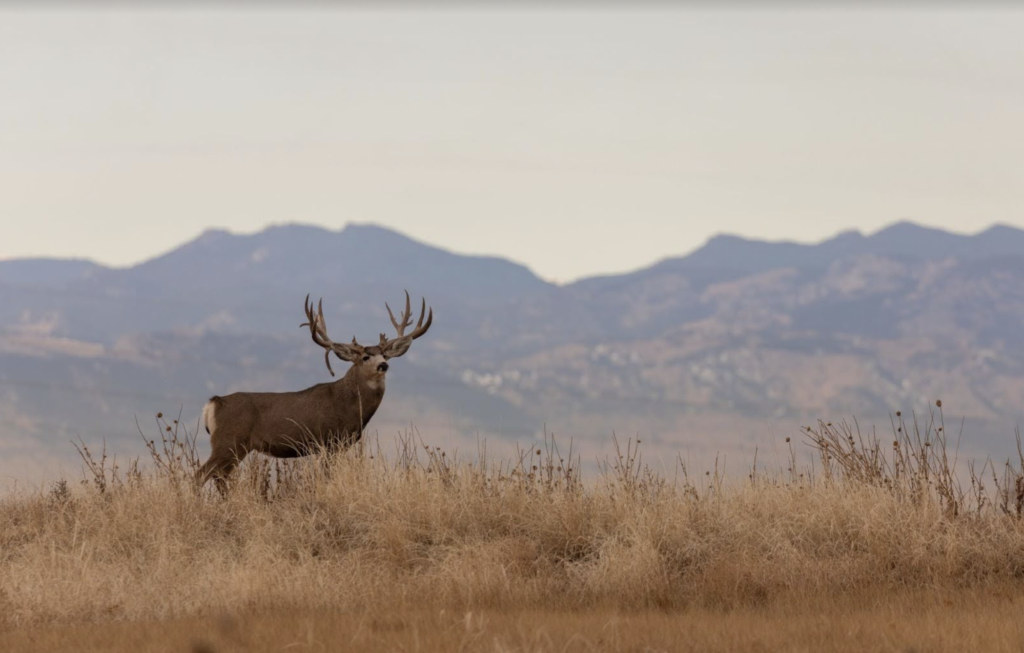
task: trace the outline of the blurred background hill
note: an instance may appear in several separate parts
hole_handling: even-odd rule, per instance
[[[250,235],[211,230],[167,253],[129,268],[111,268],[80,260],[0,260],[0,473],[39,477],[57,465],[74,465],[69,439],[106,440],[109,450],[127,456],[141,447],[134,416],[147,428],[155,412],[177,413],[194,426],[206,397],[241,390],[296,390],[328,379],[320,351],[299,328],[305,294],[322,297],[331,337],[370,341],[390,326],[383,302],[401,303],[403,289],[426,297],[436,314],[435,328],[395,365],[383,407],[370,426],[384,439],[413,424],[425,440],[466,450],[481,441],[530,442],[546,429],[588,453],[606,450],[611,435],[643,437],[650,452],[750,457],[756,444],[789,435],[813,419],[860,419],[863,428],[888,429],[889,412],[916,410],[927,416],[929,403],[946,398],[947,419],[966,417],[965,446],[977,455],[1006,456],[1015,424],[1021,423],[1024,368],[1024,231],[999,225],[973,235],[960,235],[903,222],[870,234],[849,231],[813,245],[718,236],[688,255],[667,259],[630,273],[553,285],[514,261],[457,254],[374,225],[350,225],[338,230],[299,225],[275,226]]]

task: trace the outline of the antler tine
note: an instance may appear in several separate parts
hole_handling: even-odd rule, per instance
[[[312,308],[309,302],[310,295],[308,293],[304,301],[304,312],[307,318],[307,321],[299,325],[301,329],[301,327],[305,327],[310,326],[312,331],[312,324],[314,321],[314,317],[312,314]]]
[[[322,297],[318,302],[318,306],[316,322],[317,330],[320,334],[327,342],[331,342],[327,336],[325,319],[323,315],[322,306]]]
[[[423,335],[430,327],[432,322],[432,308],[428,310],[424,296],[421,300],[421,311],[415,328],[409,336],[413,340]],[[406,326],[412,325],[411,313],[411,309],[408,291],[406,291]],[[424,317],[428,318],[424,325]],[[404,328],[403,331],[400,335],[404,335]]]
[[[309,293],[304,303],[304,308],[308,321],[300,325],[300,327],[308,326],[310,330],[313,341],[318,345],[325,349],[325,363],[331,375],[334,376],[335,374],[330,363],[330,354],[333,350],[334,343],[327,335],[325,321],[323,317],[322,306],[322,297],[319,301],[316,315],[313,314],[313,306],[309,300]]]
[[[308,320],[311,316],[309,301],[310,295],[308,292],[304,302],[304,311],[307,316]],[[299,325],[301,327],[308,326],[309,322],[306,322]]]
[[[395,318],[387,302],[385,304],[391,321],[395,328],[401,333],[401,328]]]
[[[309,326],[312,338],[316,344],[324,347],[329,346],[334,343],[327,336],[322,311],[322,298],[320,304],[317,315],[313,314],[313,306],[309,301],[309,295],[307,295],[304,308],[307,318],[307,322],[300,324],[300,327]]]
[[[428,310],[424,296],[421,300],[421,311],[415,328],[409,336],[413,340],[423,335],[430,327],[432,322],[432,308]],[[405,314],[406,326],[412,325],[410,298],[406,289],[406,309]],[[427,318],[426,324],[424,324],[424,318],[425,314]],[[404,335],[404,327],[403,330],[399,335]]]
[[[416,328],[417,329],[421,328],[426,311],[426,307],[425,298],[421,296],[421,310],[419,319],[417,323]]]
[[[432,308],[430,308],[427,314],[427,318],[426,323],[421,326],[419,325],[423,323],[423,312],[421,311],[419,322],[415,330],[410,335],[412,339],[418,338],[428,331],[432,323]],[[423,308],[426,309],[425,297],[423,303]]]
[[[392,353],[393,356],[400,356],[407,350],[410,342],[426,333],[431,326],[433,317],[432,308],[427,308],[426,299],[422,298],[419,318],[412,333],[406,334],[406,329],[413,324],[410,294],[405,290],[405,309],[400,316],[400,320],[396,319],[389,305],[385,303],[391,321],[397,332],[397,337],[391,340],[386,340],[385,335],[381,334],[381,346],[383,350],[402,340],[402,345],[398,346],[399,353]]]
[[[406,328],[412,324],[410,298],[407,290],[405,291],[406,297],[406,304],[405,311],[401,314],[402,322],[401,324],[396,320],[389,306],[386,301],[386,307],[391,321],[397,332],[398,337],[402,337]]]

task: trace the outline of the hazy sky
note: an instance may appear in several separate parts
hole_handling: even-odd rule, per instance
[[[272,223],[305,222],[337,228],[350,221],[379,223],[460,252],[500,254],[524,262],[546,278],[561,280],[633,268],[689,250],[721,231],[774,239],[816,240],[847,228],[872,229],[906,218],[959,231],[975,231],[995,221],[1024,226],[1024,16],[1002,5],[968,11],[899,9],[810,11],[792,6],[754,12],[749,5],[719,14],[700,4],[680,11],[536,10],[331,11],[308,7],[302,11],[150,10],[131,13],[113,4],[82,12],[0,9],[0,258],[35,255],[86,256],[109,264],[131,264],[186,241],[212,225],[249,233]]]

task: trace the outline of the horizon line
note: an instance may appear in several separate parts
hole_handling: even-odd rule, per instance
[[[840,230],[827,237],[809,241],[790,238],[771,239],[755,238],[733,232],[723,231],[710,235],[698,246],[685,252],[663,256],[637,268],[619,272],[594,272],[566,280],[551,279],[539,274],[531,267],[508,255],[457,251],[444,245],[426,241],[409,235],[399,229],[378,222],[366,221],[346,221],[337,229],[317,223],[297,221],[270,222],[256,229],[246,231],[214,226],[207,227],[194,236],[158,254],[124,265],[107,264],[87,255],[66,257],[39,255],[0,257],[0,263],[27,262],[58,262],[88,264],[109,270],[129,270],[165,256],[210,234],[219,233],[234,237],[251,237],[276,229],[301,228],[314,229],[340,235],[350,227],[364,228],[369,227],[394,234],[425,247],[436,249],[455,256],[497,259],[523,267],[536,277],[548,283],[561,286],[573,284],[584,280],[632,274],[655,266],[667,261],[684,259],[703,249],[715,239],[730,238],[751,242],[775,245],[798,245],[810,247],[819,246],[843,236],[854,234],[863,238],[870,238],[900,226],[904,226],[966,238],[976,237],[992,230],[1001,228],[1024,232],[1022,228],[1004,222],[994,221],[973,232],[957,231],[929,225],[914,219],[900,218],[872,232],[853,227]]]

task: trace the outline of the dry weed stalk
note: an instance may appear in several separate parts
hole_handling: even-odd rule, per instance
[[[1024,510],[1024,461],[1019,429],[1017,433],[1018,467],[1007,460],[1000,475],[991,459],[986,459],[979,469],[973,461],[966,461],[967,488],[957,471],[959,448],[964,426],[963,419],[951,453],[941,402],[937,402],[924,423],[914,413],[909,423],[899,410],[892,419],[892,443],[890,448],[874,431],[865,437],[856,421],[835,423],[819,420],[816,427],[805,427],[804,434],[817,455],[823,480],[828,483],[840,481],[849,484],[883,487],[897,498],[919,504],[930,499],[937,500],[945,514],[952,518],[965,514],[981,515],[990,505],[997,505],[1003,514],[1021,517]],[[989,474],[996,492],[990,493],[984,481]]]
[[[892,417],[892,446],[873,430],[865,436],[856,420],[832,422],[822,420],[801,430],[817,459],[818,467],[800,468],[793,438],[786,437],[786,467],[773,473],[758,470],[757,451],[748,478],[753,487],[766,484],[807,490],[816,484],[879,487],[895,498],[917,504],[934,498],[948,517],[982,513],[993,506],[1002,514],[1024,519],[1024,448],[1018,428],[1016,432],[1017,461],[1006,460],[1000,471],[989,458],[978,468],[972,460],[966,463],[966,487],[956,469],[963,421],[951,453],[940,400],[923,423],[915,413],[908,422],[900,410]],[[393,454],[385,451],[378,434],[369,434],[342,457],[379,467],[377,473],[431,476],[447,487],[463,486],[467,480],[475,487],[492,494],[510,488],[526,492],[577,494],[585,492],[581,461],[570,440],[568,454],[561,454],[556,438],[545,429],[542,443],[526,448],[517,445],[515,457],[496,462],[489,459],[485,442],[479,442],[476,459],[461,459],[457,450],[451,454],[425,442],[414,425],[395,436]],[[149,454],[148,475],[140,459],[129,459],[126,468],[108,454],[105,441],[97,454],[83,441],[73,443],[83,462],[84,479],[99,495],[136,486],[145,479],[165,481],[177,489],[189,488],[201,463],[197,444],[200,428],[189,429],[182,423],[179,417],[169,420],[159,412],[155,421],[160,438],[148,438],[136,423]],[[596,461],[600,484],[625,500],[655,502],[664,496],[675,496],[703,502],[726,494],[724,467],[718,457],[698,482],[681,456],[676,459],[675,479],[672,483],[643,462],[640,437],[627,439],[624,447],[612,433],[613,457]],[[281,460],[257,456],[243,465],[234,484],[268,501],[315,489],[330,481],[330,470],[337,456],[323,449],[305,460]],[[991,478],[991,492],[985,479]]]
[[[960,465],[939,407],[927,421],[894,415],[892,439],[862,432],[856,422],[822,423],[802,430],[816,459],[812,470],[799,464],[794,437],[785,440],[787,455],[775,471],[763,469],[756,455],[747,477],[729,483],[724,460],[696,470],[678,457],[673,481],[644,462],[639,439],[613,440],[613,455],[598,464],[598,478],[584,480],[580,458],[571,443],[564,455],[552,434],[505,460],[491,460],[484,442],[468,457],[430,445],[412,425],[389,442],[369,433],[350,451],[285,461],[250,456],[222,496],[211,488],[197,493],[188,482],[198,464],[195,433],[177,420],[156,417],[160,436],[146,439],[150,460],[123,465],[79,443],[87,479],[80,485],[56,484],[48,493],[0,501],[0,593],[15,609],[8,618],[21,623],[72,619],[146,618],[193,614],[212,609],[296,607],[360,610],[394,606],[580,608],[604,605],[620,608],[657,608],[762,606],[787,593],[834,596],[867,589],[1014,586],[1024,577],[1024,453],[1018,433],[1018,457],[1000,467]]]

